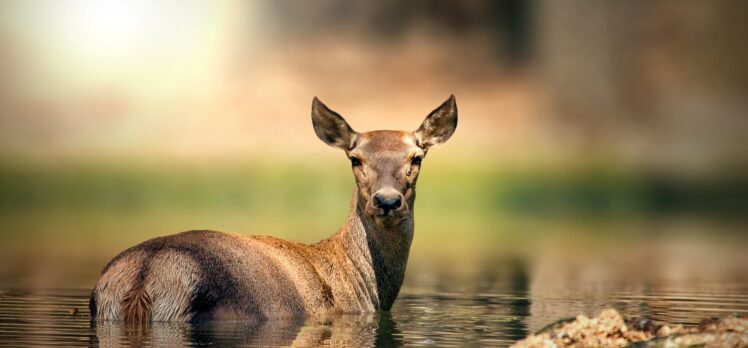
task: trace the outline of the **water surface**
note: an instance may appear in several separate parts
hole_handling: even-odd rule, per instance
[[[524,258],[486,257],[484,262],[452,268],[420,259],[411,261],[405,285],[392,311],[355,315],[338,315],[298,321],[288,320],[269,321],[261,324],[239,323],[210,323],[195,325],[180,323],[155,323],[148,327],[130,327],[117,323],[90,323],[88,316],[88,294],[96,277],[97,261],[88,261],[71,266],[63,260],[57,272],[75,274],[82,272],[91,275],[77,280],[82,285],[71,288],[38,288],[32,279],[17,278],[23,272],[7,264],[0,276],[6,285],[0,292],[0,345],[17,346],[140,346],[149,345],[245,347],[264,346],[434,346],[488,346],[505,347],[553,321],[580,313],[595,314],[604,308],[614,307],[630,318],[647,319],[660,323],[695,325],[703,318],[733,314],[748,315],[748,283],[745,276],[743,246],[719,247],[668,242],[664,244],[653,243],[647,248],[624,252],[572,253],[547,250],[540,254]]]

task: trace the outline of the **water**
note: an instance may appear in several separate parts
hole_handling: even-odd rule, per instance
[[[541,245],[528,244],[520,250],[516,247],[478,249],[478,243],[462,251],[453,243],[449,249],[421,248],[412,253],[404,286],[391,312],[330,316],[297,321],[288,320],[270,321],[257,325],[245,323],[211,323],[196,325],[181,323],[156,323],[147,327],[131,327],[118,323],[90,323],[88,316],[88,297],[102,266],[113,253],[109,250],[97,253],[92,246],[60,248],[34,252],[7,250],[0,255],[0,346],[215,346],[219,347],[292,346],[306,347],[325,346],[361,347],[374,346],[424,346],[428,347],[473,346],[505,347],[552,322],[579,314],[595,315],[605,308],[616,308],[627,318],[649,320],[659,323],[695,325],[705,318],[733,314],[748,315],[748,241],[741,235],[686,237],[680,235],[649,235],[643,239],[624,239],[616,235],[607,243],[592,243],[567,236]],[[498,246],[506,242],[492,241],[483,243]]]
[[[422,293],[405,291],[391,312],[326,317],[303,322],[285,321],[271,322],[258,326],[241,323],[216,323],[197,325],[178,323],[156,323],[147,328],[127,327],[117,323],[99,323],[90,325],[87,314],[88,290],[60,290],[34,292],[6,291],[0,296],[0,344],[18,346],[162,345],[197,346],[356,346],[507,346],[528,334],[530,330],[528,320],[533,314],[533,306],[562,306],[586,303],[586,298],[534,298],[526,292],[497,292],[488,294]],[[733,287],[720,291],[701,293],[688,290],[639,294],[622,292],[613,294],[597,307],[613,306],[629,316],[644,317],[663,322],[694,324],[694,318],[739,313],[748,314],[748,287]],[[559,318],[550,316],[540,316],[539,321],[550,322]],[[667,302],[668,306],[655,306]]]
[[[181,323],[156,323],[148,327],[130,327],[117,323],[90,323],[88,317],[88,289],[0,290],[0,345],[17,346],[162,346],[299,346],[303,347],[326,346],[487,346],[506,347],[550,322],[579,313],[594,314],[607,307],[616,308],[629,318],[649,319],[656,322],[694,325],[703,318],[736,313],[748,315],[748,282],[732,277],[695,282],[689,279],[666,280],[664,276],[652,283],[647,277],[626,281],[624,286],[606,273],[603,283],[583,275],[586,284],[571,276],[573,284],[555,281],[548,286],[542,262],[531,268],[513,259],[493,263],[494,270],[484,270],[460,279],[447,274],[435,276],[416,266],[418,272],[403,290],[391,312],[372,313],[359,315],[338,315],[301,321],[283,320],[254,325],[243,323],[211,323],[196,325]],[[593,268],[607,267],[599,259]],[[570,267],[572,273],[591,271]]]

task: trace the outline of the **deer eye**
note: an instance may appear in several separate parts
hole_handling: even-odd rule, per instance
[[[422,157],[420,156],[414,156],[411,161],[411,164],[414,165],[420,165],[422,161]]]
[[[350,159],[352,166],[356,167],[361,165],[361,160],[354,156],[352,156],[348,159]]]

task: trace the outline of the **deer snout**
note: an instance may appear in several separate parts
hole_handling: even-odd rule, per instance
[[[387,215],[390,211],[399,210],[402,206],[403,198],[402,194],[394,190],[390,189],[391,190],[380,190],[376,192],[373,196],[373,204],[375,207],[383,210],[383,215]]]

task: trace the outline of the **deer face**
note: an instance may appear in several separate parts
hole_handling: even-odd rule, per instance
[[[410,214],[415,198],[415,186],[421,167],[421,163],[430,147],[445,142],[454,133],[457,123],[457,109],[453,95],[448,100],[429,114],[418,129],[412,132],[383,130],[360,133],[355,132],[341,116],[314,97],[312,108],[312,118],[314,129],[318,137],[327,144],[344,150],[351,163],[357,186],[360,207],[362,211],[376,219],[392,222],[398,221]]]

